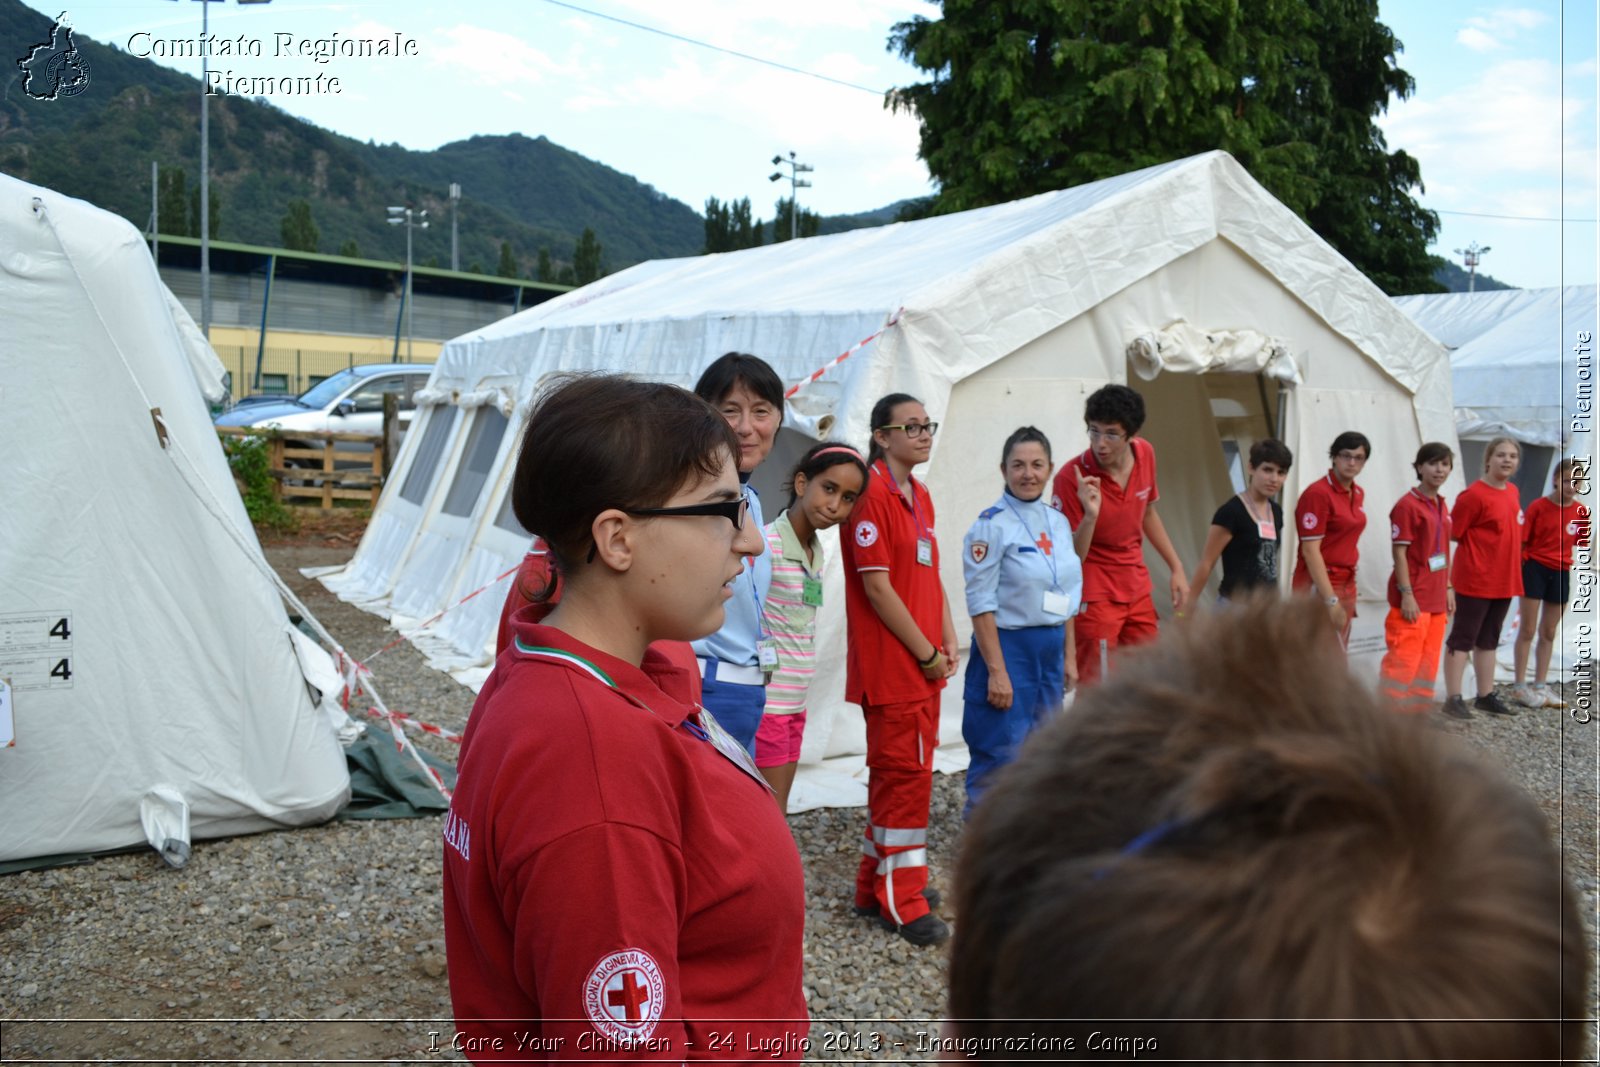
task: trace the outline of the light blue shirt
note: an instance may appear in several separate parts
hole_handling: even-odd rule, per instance
[[[732,585],[733,595],[725,606],[725,622],[718,631],[691,644],[697,656],[713,658],[735,666],[758,666],[757,642],[763,634],[760,622],[760,607],[766,600],[772,577],[771,553],[764,551],[760,556],[746,560],[746,566]],[[746,530],[752,522],[758,535],[765,525],[759,496],[754,487],[746,484],[745,488],[749,501],[748,513],[745,517]]]
[[[1002,629],[1060,625],[1080,609],[1082,593],[1082,569],[1072,543],[1071,525],[1065,516],[1048,505],[1043,497],[1025,502],[1005,492],[996,505],[983,511],[969,530],[963,542],[963,564],[967,610],[970,616],[994,612],[996,626]],[[1043,602],[1045,592],[1051,590],[1064,594],[1068,601],[1066,615],[1046,611]]]

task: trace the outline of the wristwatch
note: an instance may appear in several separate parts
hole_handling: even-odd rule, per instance
[[[1328,606],[1333,606],[1339,604],[1341,600],[1336,596],[1332,596],[1325,598],[1324,603]]]

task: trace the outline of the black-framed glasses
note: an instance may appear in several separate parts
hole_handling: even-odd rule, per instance
[[[1346,450],[1335,453],[1335,459],[1342,461],[1364,463],[1367,458],[1366,454],[1363,452],[1350,451]]]
[[[940,424],[936,422],[930,422],[923,424],[919,423],[886,425],[876,428],[882,430],[902,430],[908,438],[915,439],[921,436],[925,432],[931,439],[937,432]]]
[[[703,504],[656,508],[620,508],[629,515],[653,517],[690,516],[721,516],[728,519],[736,531],[742,529],[745,517],[748,512],[748,499],[742,495],[738,499]]]

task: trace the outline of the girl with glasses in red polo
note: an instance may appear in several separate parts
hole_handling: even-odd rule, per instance
[[[540,624],[514,617],[512,641],[480,693],[462,743],[457,787],[444,826],[444,922],[455,1023],[478,1059],[526,1058],[528,1047],[592,1060],[748,1058],[750,1048],[799,1050],[809,1029],[802,980],[803,874],[792,836],[747,751],[693,700],[690,673],[650,647],[653,641],[691,641],[721,627],[736,577],[765,548],[761,529],[752,521],[738,477],[738,439],[726,420],[701,399],[674,386],[598,375],[560,383],[531,412],[511,486],[513,506],[521,525],[542,538],[559,565],[561,601]],[[728,1019],[741,1019],[737,1041],[724,1041]]]
[[[1357,600],[1356,571],[1359,555],[1359,539],[1368,521],[1364,509],[1364,492],[1355,480],[1371,456],[1371,442],[1360,432],[1346,431],[1335,437],[1329,452],[1332,465],[1326,476],[1311,483],[1302,491],[1295,512],[1299,541],[1299,556],[1292,583],[1295,592],[1314,591],[1326,606],[1342,647],[1347,647]]]

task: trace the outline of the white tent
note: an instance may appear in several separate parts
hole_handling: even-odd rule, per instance
[[[140,234],[124,220],[91,206],[0,174],[0,454],[6,461],[0,531],[0,677],[8,683],[0,725],[0,861],[153,844],[187,846],[187,840],[317,822],[331,817],[350,796],[344,756],[333,727],[310,693],[303,671],[329,666],[293,629],[245,514],[207,410],[206,398],[220,399],[223,369],[192,322],[162,284]]]
[[[1298,454],[1287,495],[1325,471],[1328,446],[1339,431],[1358,428],[1373,439],[1375,458],[1363,478],[1376,516],[1363,542],[1364,645],[1381,647],[1381,599],[1389,558],[1385,512],[1411,481],[1407,462],[1421,440],[1452,436],[1449,383],[1442,349],[1224,153],[1211,153],[1095,183],[969,212],[718,255],[643,264],[447,343],[365,539],[347,570],[324,579],[341,596],[394,616],[402,630],[439,611],[447,613],[415,640],[436,662],[472,682],[483,675],[505,584],[453,607],[516,564],[528,543],[508,509],[518,418],[550,374],[567,371],[625,371],[691,386],[709,360],[730,349],[757,353],[797,386],[779,446],[755,479],[773,513],[797,443],[824,434],[865,445],[870,407],[884,393],[903,390],[921,398],[942,428],[926,473],[939,506],[944,580],[963,623],[959,543],[966,526],[1000,493],[999,449],[1010,430],[1031,422],[1052,437],[1059,458],[1083,448],[1083,397],[1105,382],[1135,380],[1150,408],[1146,431],[1160,457],[1162,512],[1179,551],[1192,567],[1214,508],[1231,492],[1232,469],[1254,439],[1277,434]],[[861,716],[842,700],[842,585],[835,566],[827,581],[822,647],[804,759],[862,750]],[[946,690],[945,734],[959,731],[959,684]],[[1156,561],[1157,590],[1165,590],[1165,569]]]
[[[1555,288],[1416,295],[1393,298],[1396,305],[1449,349],[1456,427],[1461,442],[1460,471],[1469,482],[1480,475],[1486,442],[1499,435],[1511,436],[1522,444],[1522,465],[1515,479],[1524,503],[1549,491],[1552,466],[1565,455],[1579,454],[1593,460],[1594,340],[1599,334],[1596,285]],[[1578,594],[1570,605],[1552,667],[1559,674],[1590,658],[1594,598]],[[1520,622],[1515,611],[1503,631],[1499,661],[1501,678],[1512,678],[1512,646]],[[1588,589],[1594,589],[1594,553],[1587,553]],[[1590,428],[1580,436],[1573,433],[1574,426]],[[1592,489],[1586,501],[1593,508]]]

